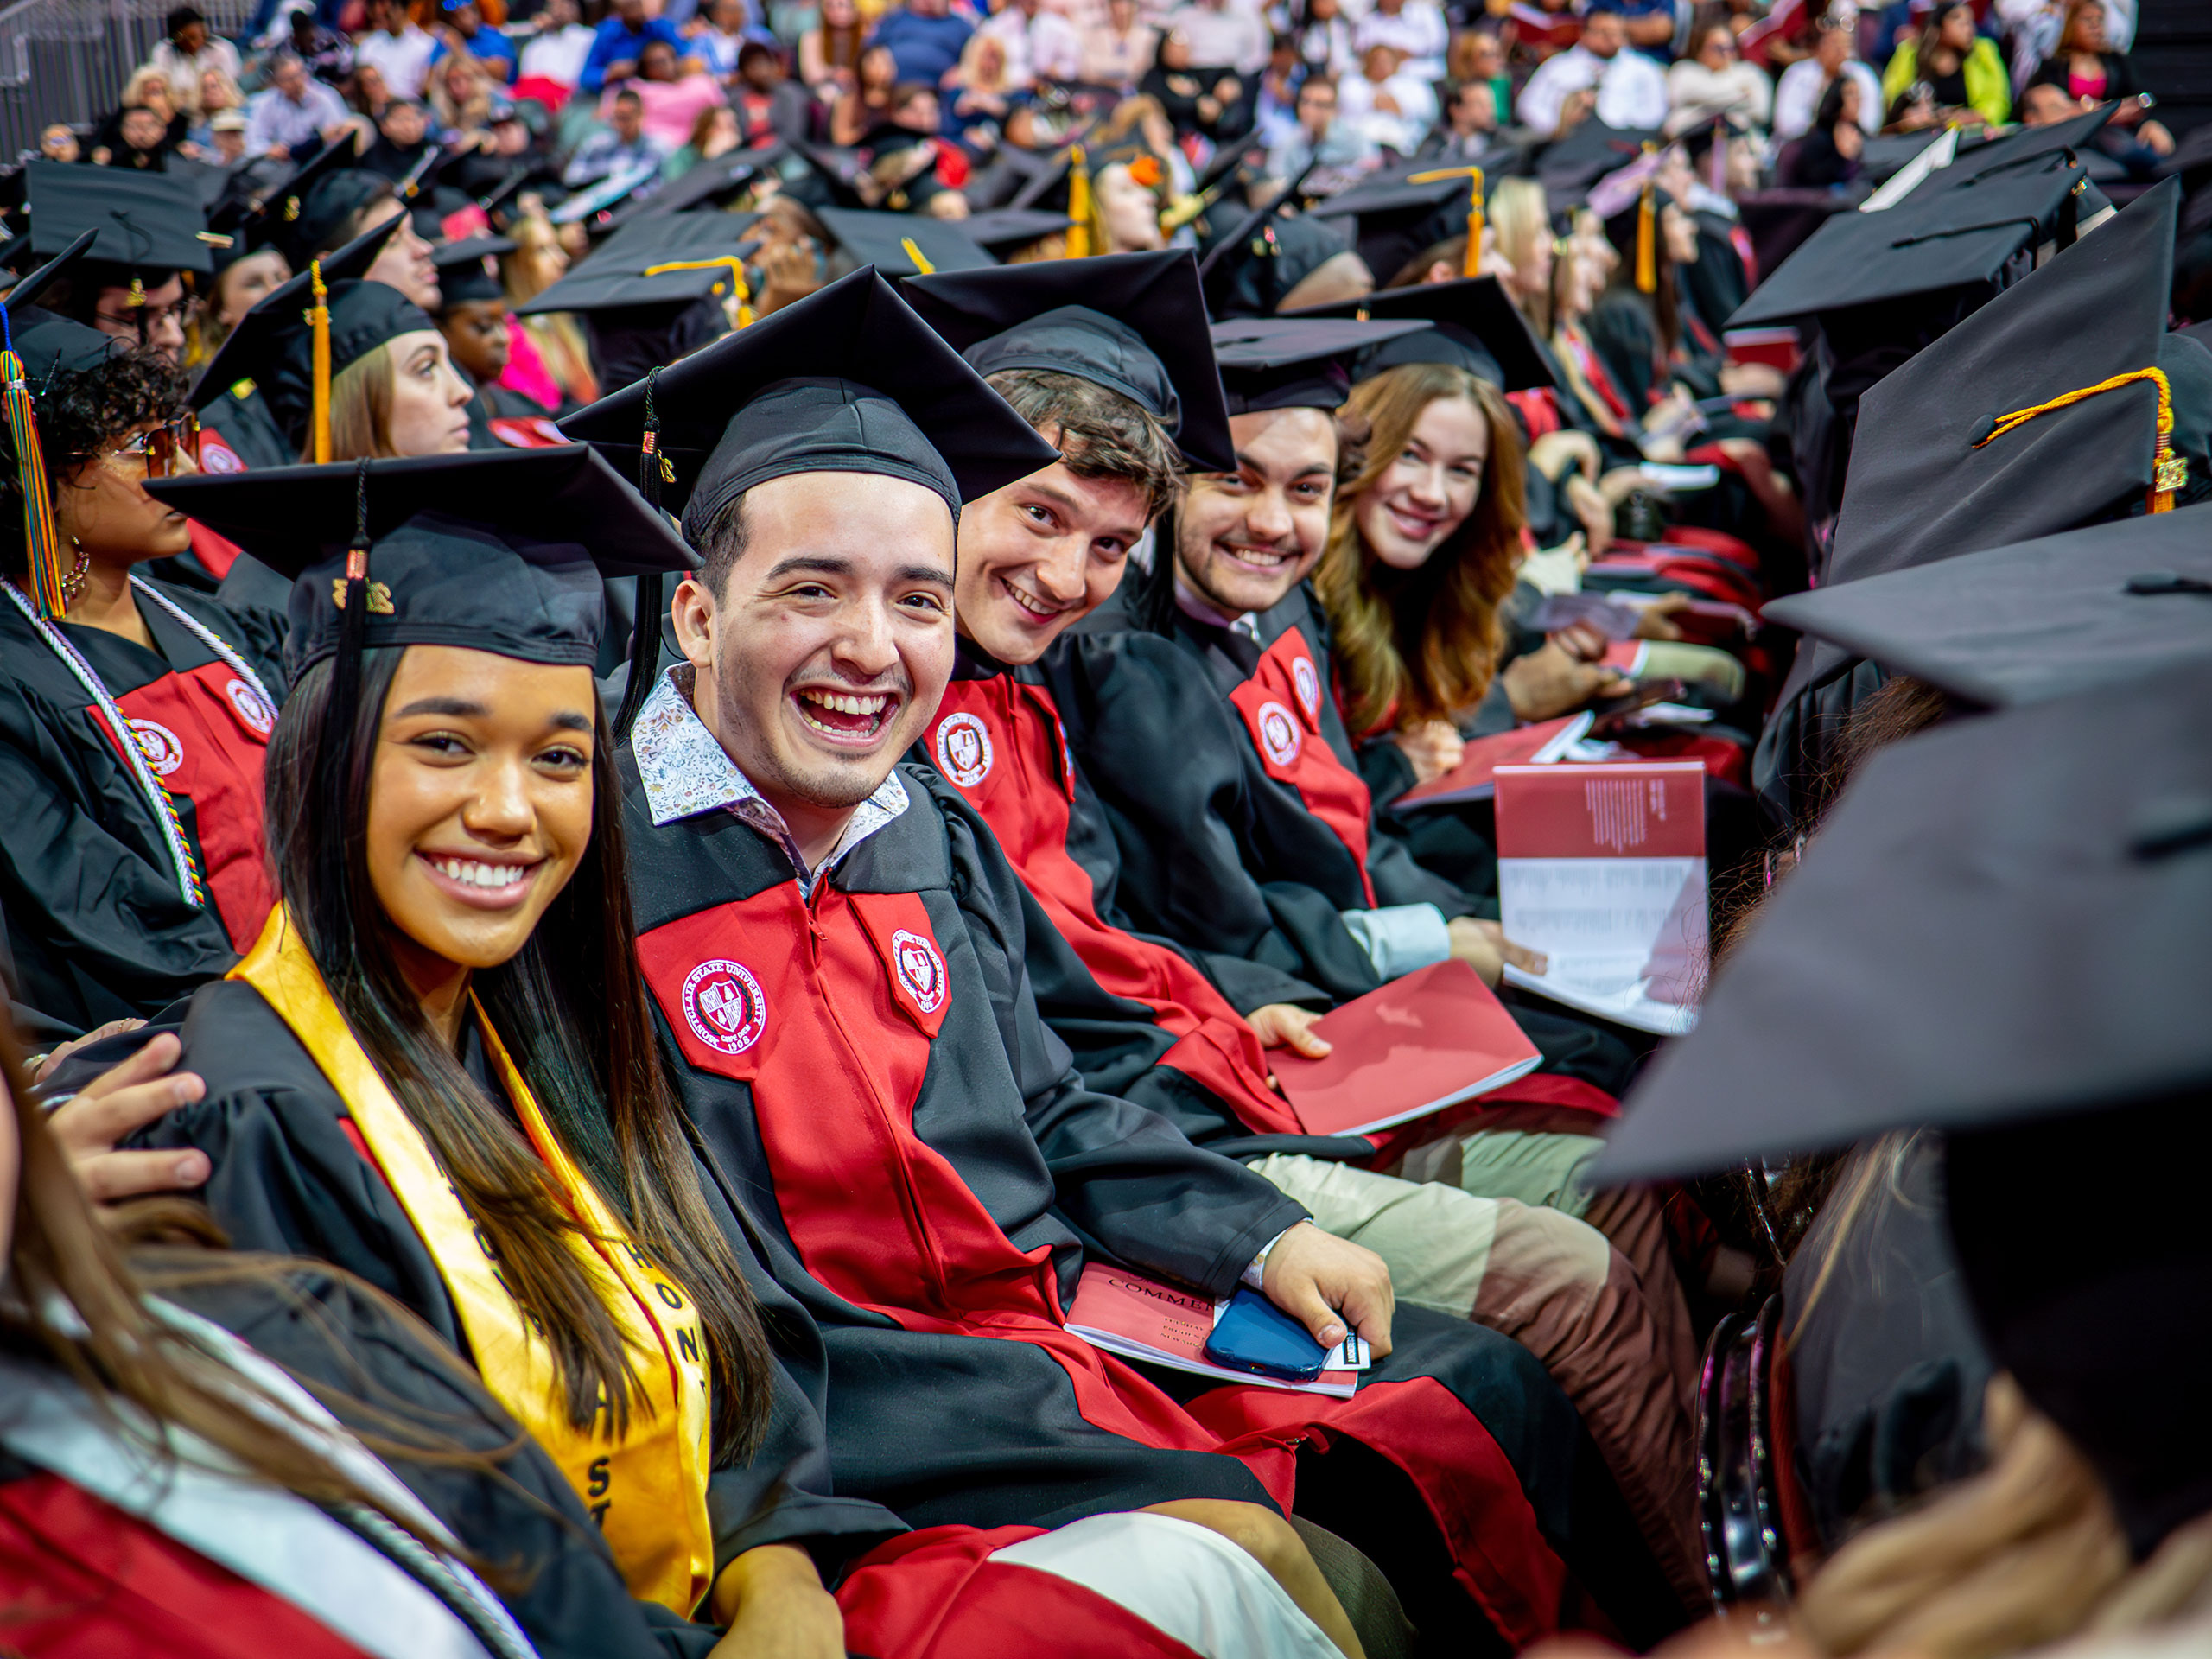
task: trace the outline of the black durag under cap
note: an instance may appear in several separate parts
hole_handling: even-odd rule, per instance
[[[2202,1408],[2201,1382],[2212,1370],[2212,1236],[2183,1193],[2145,1180],[2145,1168],[2198,1142],[2212,1096],[2198,1091],[2140,1105],[1950,1135],[1946,1154],[1949,1229],[1986,1346],[2037,1408],[2060,1427],[2095,1467],[2139,1560],[2178,1527],[2212,1510],[2212,1416]]]

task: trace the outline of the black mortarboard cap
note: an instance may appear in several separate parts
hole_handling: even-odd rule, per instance
[[[294,581],[286,665],[292,677],[339,648],[350,543],[362,510],[369,543],[364,648],[436,644],[463,646],[536,663],[588,665],[596,662],[604,620],[601,578],[689,570],[697,561],[666,523],[601,456],[582,444],[550,448],[469,453],[149,480],[149,491]]]
[[[1918,189],[1946,188],[1969,179],[1992,177],[2000,169],[2020,166],[2037,157],[2062,151],[2079,151],[2091,143],[2116,112],[2117,104],[2107,103],[2061,122],[2038,126],[2020,125],[2004,136],[1976,143],[1968,139],[1959,145],[1952,167],[1934,171]]]
[[[2204,718],[2212,703],[2212,664],[2197,663],[2081,695],[1939,727],[1873,755],[1715,976],[1694,1031],[1662,1048],[1645,1071],[1594,1173],[1605,1184],[1716,1170],[1756,1159],[1836,1147],[1897,1128],[1986,1128],[2212,1085],[2212,1020],[2203,1017],[2212,960],[2212,752]]]
[[[941,220],[922,215],[825,206],[817,213],[826,231],[857,265],[873,265],[889,276],[912,276],[923,270],[906,245],[911,242],[931,270],[959,271],[990,268],[998,263],[955,221]]]
[[[2212,655],[2212,503],[2144,515],[1770,601],[1762,618],[1812,635],[1846,652],[1981,704],[2008,706],[2065,696]]]
[[[1053,462],[1058,453],[997,395],[877,272],[863,269],[560,421],[563,431],[628,455],[636,454],[645,429],[649,396],[658,431],[658,448],[675,473],[662,494],[694,536],[743,491],[778,477],[808,472],[861,472],[902,478],[936,491],[951,510]]]
[[[1084,378],[1120,393],[1161,421],[1194,466],[1207,472],[1234,469],[1234,450],[1194,261],[1186,249],[1046,262],[910,278],[902,290],[918,312],[983,376],[1013,368],[1046,369]]]
[[[1371,175],[1344,191],[1310,205],[1308,214],[1341,236],[1358,252],[1379,282],[1386,281],[1422,250],[1464,232],[1472,180],[1439,161],[1406,164]],[[1452,173],[1450,176],[1433,176],[1440,171]]]
[[[7,289],[4,304],[10,314],[35,306],[47,289],[63,279],[85,260],[98,235],[95,230],[86,230],[62,250],[27,272]],[[28,237],[18,239],[28,245]]]
[[[86,258],[87,265],[122,273],[124,283],[134,276],[165,280],[168,273],[182,270],[211,273],[213,262],[199,198],[191,191],[176,188],[162,174],[58,163],[41,159],[25,163],[32,251],[42,257],[61,252],[87,229],[99,232]]]
[[[2015,257],[2051,238],[2063,208],[2087,175],[2063,153],[2041,153],[2020,165],[1996,168],[1981,179],[1961,174],[1957,181],[1924,185],[1886,211],[1835,213],[1764,280],[1728,320],[1730,328],[1776,324],[1836,310],[1997,282]]]
[[[514,250],[518,245],[511,238],[482,236],[450,243],[435,249],[434,255],[442,305],[503,299],[505,290],[496,272],[486,266],[487,259]]]
[[[964,235],[996,257],[1003,258],[1007,253],[1050,236],[1065,232],[1074,222],[1065,213],[1009,207],[976,212],[957,224]]]
[[[2159,368],[2179,185],[2169,180],[1966,319],[1864,394],[1829,571],[1832,583],[2056,532],[2122,512],[2152,488],[2159,395],[2153,383],[2138,380],[2040,414],[1993,436],[1992,423],[2132,372]]]
[[[618,231],[635,219],[656,218],[686,212],[713,211],[790,159],[791,151],[779,142],[751,149],[735,150],[696,163],[674,181],[668,181],[643,199],[626,202],[611,214],[608,230]]]
[[[1435,325],[1431,330],[1404,335],[1371,349],[1357,365],[1356,379],[1366,379],[1387,368],[1410,362],[1443,362],[1464,367],[1509,391],[1554,385],[1551,373],[1529,327],[1496,276],[1483,276],[1380,291],[1363,298],[1282,314],[1287,317],[1349,318],[1380,321],[1426,320]]]
[[[194,406],[204,409],[243,378],[273,384],[286,378],[283,366],[289,358],[297,359],[302,340],[307,337],[306,315],[313,302],[313,266],[311,262],[251,308],[205,367],[193,393]],[[327,291],[341,283],[355,283],[365,276],[399,221],[375,227],[321,259],[320,267]],[[300,399],[298,415],[304,419],[309,385],[296,364],[288,393]],[[333,310],[334,377],[344,366],[338,359],[337,315]]]
[[[1535,176],[1546,189],[1548,209],[1556,214],[1583,205],[1592,185],[1642,154],[1646,143],[1664,142],[1657,130],[1612,129],[1592,118],[1585,120],[1544,148],[1535,161]]]
[[[1351,361],[1365,350],[1431,326],[1421,321],[1366,321],[1312,318],[1266,317],[1233,320],[1215,324],[1211,334],[1230,416],[1294,407],[1336,410],[1350,393]]]
[[[358,159],[358,144],[350,132],[334,142],[323,143],[303,158],[297,159],[289,174],[264,196],[263,210],[272,227],[276,240],[289,251],[303,245],[300,225],[315,189],[331,175],[353,168]]]
[[[398,200],[391,181],[381,175],[357,166],[334,167],[312,182],[298,197],[302,205],[297,217],[284,226],[280,239],[295,267],[303,269],[315,250],[332,246],[349,220],[385,200]],[[342,153],[345,148],[343,140],[333,148]]]
[[[730,293],[736,276],[730,262],[744,258],[753,245],[741,239],[741,226],[724,215],[706,213],[642,219],[624,226],[543,291],[516,308],[519,315],[565,312],[619,312],[683,307],[707,297]]]
[[[1351,250],[1343,236],[1308,216],[1276,213],[1280,200],[1251,219],[1208,251],[1200,273],[1212,312],[1218,317],[1271,316],[1299,283],[1332,258]]]

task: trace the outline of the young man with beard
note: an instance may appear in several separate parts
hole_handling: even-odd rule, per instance
[[[1225,957],[1274,966],[1306,988],[1268,992],[1217,976],[1236,1007],[1293,1003],[1267,1014],[1285,1040],[1322,1008],[1450,956],[1468,961],[1495,984],[1508,944],[1457,887],[1423,868],[1376,822],[1333,697],[1325,633],[1305,581],[1325,546],[1333,490],[1363,434],[1344,432],[1336,414],[1348,387],[1347,359],[1405,325],[1269,318],[1216,327],[1215,338],[1228,404],[1236,469],[1194,475],[1161,531],[1154,567],[1065,636],[1046,657],[1073,756],[1101,802],[1120,853],[1118,904],[1141,930],[1168,938],[1209,963]],[[1694,1363],[1661,1205],[1648,1192],[1588,1193],[1580,1182],[1627,1075],[1627,1052],[1616,1039],[1566,1015],[1516,1003],[1514,1016],[1548,1058],[1546,1069],[1500,1092],[1517,1103],[1486,1106],[1475,1123],[1414,1151],[1405,1166],[1484,1196],[1561,1207],[1591,1223],[1627,1257],[1660,1317],[1681,1388]]]
[[[1393,1305],[1387,1269],[1374,1254],[1311,1227],[1303,1207],[1135,1103],[1086,1090],[1038,1012],[1024,948],[1023,888],[986,830],[927,770],[895,764],[932,716],[952,668],[955,524],[960,505],[1033,474],[1055,454],[872,270],[861,271],[571,418],[569,431],[605,442],[644,440],[704,562],[675,594],[672,628],[686,663],[654,685],[624,757],[641,966],[690,1117],[779,1279],[818,1321],[828,1352],[830,1452],[838,1491],[884,1503],[912,1524],[1006,1525],[1190,1502],[1299,1508],[1381,1563],[1415,1621],[1441,1630],[1479,1615],[1516,1647],[1561,1622],[1572,1568],[1615,1623],[1648,1633],[1676,1616],[1567,1401],[1524,1350],[1465,1322]],[[1383,1355],[1351,1401],[1138,1373],[1072,1334],[1064,1314],[1091,1255],[1223,1297],[1249,1282],[1327,1344],[1356,1329]]]
[[[1675,1290],[1656,1320],[1633,1267],[1592,1229],[1560,1211],[1373,1173],[1376,1139],[1307,1135],[1272,1083],[1262,1046],[1327,1046],[1306,1031],[1313,990],[1259,962],[1196,953],[1134,931],[1116,902],[1121,861],[1104,810],[1067,747],[1059,708],[1067,654],[1052,642],[1113,595],[1147,527],[1176,495],[1183,461],[1210,471],[1235,465],[1234,448],[1192,256],[1180,251],[938,274],[904,284],[916,307],[1061,454],[1052,464],[964,506],[960,524],[955,666],[944,700],[909,759],[934,767],[987,824],[1029,890],[1027,964],[1040,1008],[1089,1086],[1135,1101],[1171,1119],[1195,1142],[1241,1160],[1313,1211],[1317,1224],[1380,1253],[1400,1299],[1498,1329],[1537,1353],[1574,1400],[1677,1589],[1699,1593],[1689,1530],[1692,1461],[1684,1395],[1691,1338]],[[1200,702],[1177,749],[1232,753],[1241,736],[1216,704]],[[1188,671],[1172,643],[1146,637],[1126,649],[1162,675]],[[1281,1000],[1239,1013],[1214,981]]]

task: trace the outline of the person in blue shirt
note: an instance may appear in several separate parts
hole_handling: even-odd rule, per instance
[[[1672,58],[1678,16],[1675,0],[1611,0],[1606,8],[1622,17],[1630,45],[1663,63]]]
[[[601,24],[578,81],[580,90],[594,94],[603,90],[609,80],[620,81],[635,76],[639,59],[645,44],[658,39],[673,47],[680,59],[679,73],[690,73],[699,67],[687,42],[672,22],[647,17],[645,0],[617,0],[613,10]]]
[[[957,64],[975,26],[968,20],[950,14],[947,0],[907,0],[903,9],[889,11],[880,21],[868,44],[889,48],[897,64],[897,81],[938,86]]]
[[[501,32],[485,24],[476,0],[444,0],[443,24],[434,30],[438,39],[429,60],[434,64],[454,52],[464,52],[482,65],[501,84],[512,84],[517,72],[518,60],[515,47]]]

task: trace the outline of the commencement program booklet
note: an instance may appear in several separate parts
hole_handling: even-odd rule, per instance
[[[1635,1028],[1671,1036],[1691,1029],[1707,956],[1703,766],[1697,761],[1501,766],[1495,777],[1501,918],[1507,938],[1548,958],[1541,976],[1507,966],[1506,982]]]
[[[1067,1321],[1067,1329],[1107,1353],[1228,1382],[1348,1399],[1356,1390],[1358,1373],[1372,1363],[1364,1339],[1351,1335],[1328,1354],[1319,1376],[1308,1383],[1219,1366],[1205,1358],[1204,1348],[1229,1299],[1217,1303],[1199,1294],[1174,1287],[1116,1266],[1094,1261],[1084,1267]]]
[[[1364,1135],[1425,1116],[1497,1089],[1536,1069],[1542,1057],[1471,966],[1450,959],[1410,974],[1330,1012],[1313,1029],[1333,1046],[1330,1055],[1316,1060],[1279,1049],[1268,1056],[1278,1083],[1306,1132],[1320,1135]]]
[[[1562,760],[1573,747],[1587,736],[1595,716],[1587,710],[1569,716],[1518,728],[1511,731],[1466,741],[1461,764],[1448,773],[1403,793],[1389,804],[1399,810],[1448,805],[1491,798],[1496,768],[1509,764],[1548,765]]]

